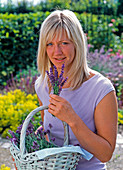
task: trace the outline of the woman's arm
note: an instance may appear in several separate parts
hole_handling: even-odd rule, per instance
[[[44,110],[42,110],[41,113],[41,118],[43,122],[44,120]],[[41,106],[43,105],[41,101],[37,95],[39,103],[40,107]]]
[[[61,120],[66,122],[71,128],[74,134],[78,140],[82,147],[91,153],[100,160],[100,161],[105,162],[109,161],[113,153],[115,147],[117,130],[117,105],[116,96],[114,91],[112,91],[103,98],[97,106],[95,110],[94,116],[96,129],[97,129],[97,134],[93,133],[85,124],[81,119],[75,112],[69,102],[59,96],[54,95],[50,95],[50,97],[51,97],[48,111],[52,114],[53,114],[58,118]]]
[[[41,113],[41,118],[44,123],[44,110],[42,110]],[[43,105],[41,101],[37,95],[39,103],[40,107],[41,106]],[[48,142],[49,142],[49,139],[47,134],[45,137]],[[43,126],[41,125],[36,131],[35,133],[37,133],[37,131]]]

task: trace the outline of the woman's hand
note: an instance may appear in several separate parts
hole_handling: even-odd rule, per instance
[[[48,112],[52,114],[62,121],[64,121],[68,124],[70,124],[71,123],[73,118],[76,114],[71,105],[68,101],[61,97],[57,95],[51,94],[50,95],[50,99],[49,101],[50,103],[48,107],[49,107]]]

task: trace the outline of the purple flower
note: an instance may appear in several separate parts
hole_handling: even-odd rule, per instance
[[[51,123],[49,123],[49,128],[51,129],[53,127]]]
[[[35,142],[34,140],[33,144],[32,149],[35,151],[39,149],[39,146],[36,140]]]
[[[59,77],[59,78],[63,77],[64,71],[64,69],[65,65],[63,64],[62,66],[61,73]]]
[[[54,137],[50,139],[52,140],[51,141],[55,142],[53,141],[55,141],[55,137]]]
[[[26,135],[27,137],[30,133],[30,131],[28,130],[26,130]]]
[[[57,82],[58,79],[58,72],[56,66],[54,64],[54,77]]]
[[[61,82],[60,86],[62,87],[64,85],[68,78],[66,78]]]
[[[45,132],[48,134],[50,134],[50,130],[49,129]]]
[[[40,141],[42,139],[38,136],[37,135],[37,140]]]
[[[12,142],[16,145],[18,142],[17,138],[12,138]]]
[[[34,125],[31,123],[30,122],[27,129],[27,133],[31,134],[32,132],[33,134],[34,129]]]
[[[33,116],[31,120],[34,121],[35,120]]]
[[[64,72],[64,67],[65,67],[63,63],[60,75],[58,77],[58,72],[56,66],[55,65],[53,66],[54,70],[54,75],[53,72],[52,68],[50,68],[50,72],[46,71],[47,75],[48,76],[53,89],[53,93],[57,95],[59,95],[65,82],[66,82],[68,78],[64,78],[63,76]]]
[[[38,123],[42,124],[40,125],[43,125],[43,122],[42,121]]]
[[[15,137],[15,133],[13,131],[9,130],[8,131],[9,133],[12,137],[13,139]]]
[[[40,127],[37,131],[38,134],[42,134],[43,132],[43,127]]]
[[[22,124],[17,128],[16,133],[21,134]]]

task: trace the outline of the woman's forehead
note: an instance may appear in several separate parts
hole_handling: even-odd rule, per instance
[[[61,41],[65,39],[69,39],[70,41],[70,37],[68,37],[67,31],[63,29],[56,29],[58,30],[49,32],[48,36],[47,37],[47,42],[55,40]]]

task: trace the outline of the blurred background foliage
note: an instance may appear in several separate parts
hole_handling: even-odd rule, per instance
[[[109,78],[115,87],[118,101],[118,106],[119,110],[118,115],[119,119],[118,120],[119,124],[123,124],[123,12],[122,8],[123,4],[123,0],[61,0],[38,0],[37,4],[33,5],[35,1],[23,0],[5,0],[8,2],[3,4],[1,0],[0,1],[0,61],[1,65],[0,70],[0,107],[1,105],[0,124],[1,124],[0,131],[3,134],[4,138],[7,134],[8,129],[12,129],[15,128],[13,122],[8,120],[9,117],[13,117],[16,112],[20,112],[20,110],[24,110],[24,116],[17,115],[17,125],[18,126],[26,116],[30,112],[26,104],[22,102],[20,103],[14,101],[15,95],[18,101],[21,96],[27,96],[31,94],[30,98],[31,102],[34,103],[37,98],[31,98],[35,93],[34,87],[34,83],[37,78],[39,74],[37,70],[36,62],[36,58],[37,52],[40,27],[45,18],[55,9],[69,9],[73,11],[78,18],[80,22],[87,37],[88,45],[88,61],[90,68],[97,70],[105,76]],[[38,101],[34,107],[38,106]],[[19,89],[19,95],[18,95],[17,89]],[[13,109],[10,111],[9,107]],[[20,105],[21,108],[17,107]],[[5,105],[7,105],[5,110]]]
[[[92,44],[94,47],[94,49],[100,49],[105,44],[105,50],[112,49],[115,53],[123,49],[122,46],[123,39],[122,35],[123,29],[123,17],[121,8],[122,2],[121,0],[117,1],[118,0],[84,0],[86,1],[80,0],[52,0],[40,1],[34,6],[33,1],[21,0],[17,0],[14,4],[12,0],[7,0],[7,5],[2,5],[0,1],[0,33],[0,59],[1,63],[0,72],[0,85],[6,85],[6,80],[10,78],[11,73],[15,74],[21,69],[27,68],[27,64],[31,66],[34,61],[36,64],[36,58],[38,43],[40,27],[43,20],[55,9],[70,9],[75,12],[76,15],[80,21],[85,32],[88,40],[88,44]]]

